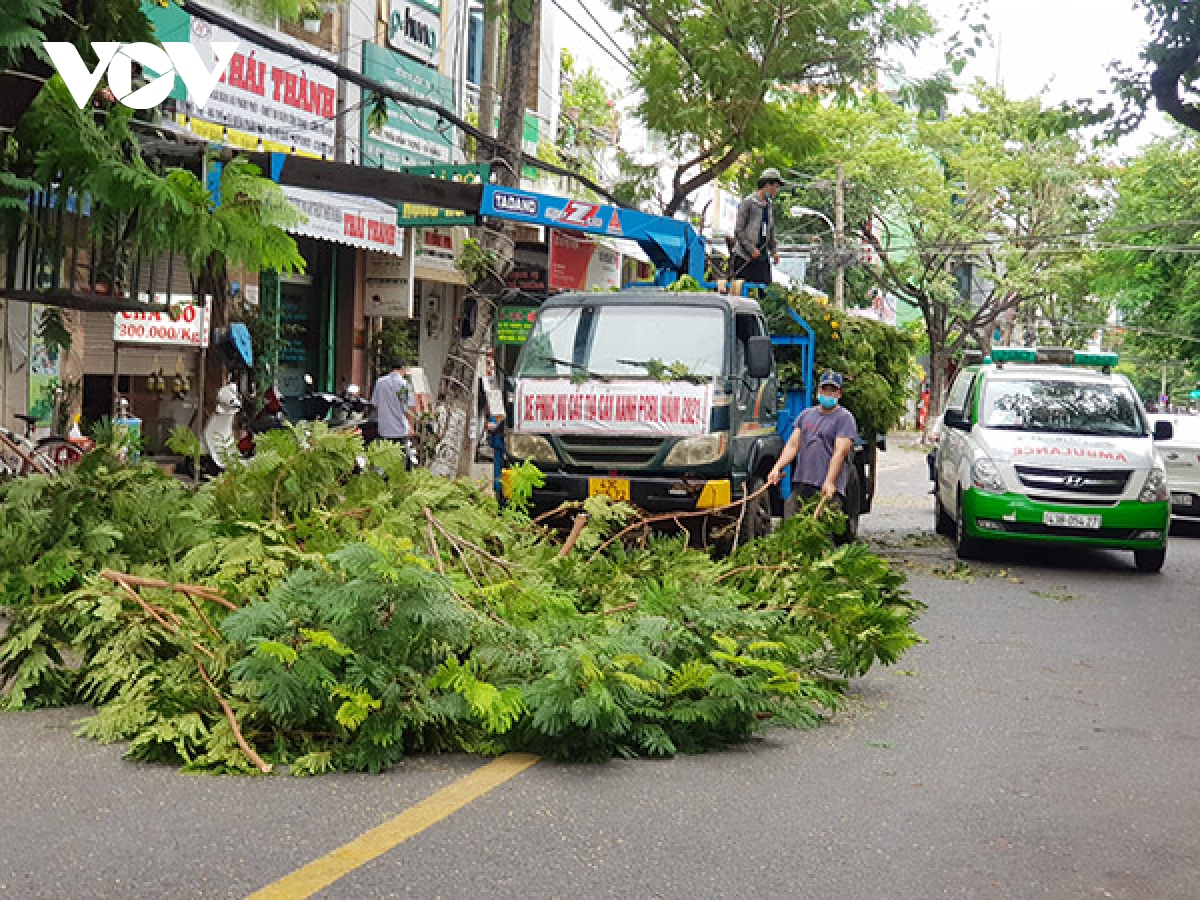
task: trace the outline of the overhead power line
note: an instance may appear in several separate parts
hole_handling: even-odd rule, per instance
[[[333,74],[366,90],[397,102],[429,110],[494,152],[498,152],[504,149],[498,139],[489,135],[462,119],[452,111],[431,100],[398,90],[341,64],[330,61],[314,53],[296,47],[269,33],[245,25],[222,13],[189,0],[183,0],[181,7],[185,12],[259,45]],[[545,161],[522,151],[520,155],[522,164],[574,180],[615,205],[624,206],[615,196],[581,174]]]
[[[633,74],[632,69],[633,63],[631,59],[605,26],[599,21],[589,8],[586,0],[575,0],[583,11],[616,50],[619,55],[625,60],[628,65],[631,75]],[[595,37],[586,31],[585,33],[595,41]],[[554,0],[556,7],[558,4],[558,0]]]
[[[555,7],[584,34],[591,39],[596,46],[604,52],[620,66],[632,77],[634,73],[629,61],[620,58],[610,49],[606,45],[602,43],[576,20],[557,0],[552,0]]]

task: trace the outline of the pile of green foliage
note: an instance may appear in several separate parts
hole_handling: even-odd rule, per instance
[[[587,503],[587,524],[565,543],[516,509],[502,511],[472,484],[404,470],[403,453],[392,445],[371,448],[369,470],[355,474],[359,439],[318,426],[265,434],[254,459],[196,491],[148,464],[128,466],[101,449],[61,478],[28,477],[0,487],[0,586],[9,629],[0,644],[0,684],[9,710],[84,702],[95,709],[78,733],[105,742],[128,741],[130,758],[173,762],[192,770],[246,772],[286,765],[293,774],[381,770],[410,753],[452,750],[491,754],[518,749],[563,758],[591,760],[696,751],[744,740],[768,724],[810,727],[835,706],[848,678],[893,661],[919,639],[912,626],[921,605],[901,591],[903,579],[861,544],[832,549],[825,525],[806,514],[719,562],[688,546],[684,537],[645,537],[631,509],[597,497]],[[531,468],[513,473],[517,496],[540,474]]]
[[[843,404],[855,414],[861,435],[885,434],[899,423],[905,412],[913,379],[915,343],[911,333],[878,322],[837,311],[825,300],[783,290],[775,287],[761,302],[773,334],[801,334],[802,330],[786,311],[789,306],[808,322],[815,334],[815,357],[817,373],[829,368],[844,374]],[[802,384],[800,354],[776,349],[780,385],[785,386]]]

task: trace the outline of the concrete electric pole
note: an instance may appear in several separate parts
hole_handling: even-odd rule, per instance
[[[836,179],[834,187],[834,242],[836,267],[834,293],[835,308],[839,310],[845,310],[845,188],[844,165],[839,163],[837,167]]]
[[[511,225],[484,224],[480,244],[491,260],[488,268],[469,287],[463,321],[455,331],[437,394],[446,414],[435,456],[429,467],[434,474],[452,478],[470,471],[469,425],[477,402],[477,373],[481,359],[491,341],[495,311],[514,257],[515,228]],[[520,187],[525,110],[530,79],[536,75],[536,36],[540,21],[540,0],[509,0],[507,55],[497,145],[490,159],[496,183],[508,187]]]

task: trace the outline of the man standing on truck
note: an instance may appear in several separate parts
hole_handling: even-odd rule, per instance
[[[766,168],[759,177],[756,191],[744,199],[739,206],[736,218],[730,278],[749,282],[767,284],[772,282],[771,262],[778,264],[780,259],[777,249],[773,203],[783,183],[777,168]]]
[[[766,478],[771,485],[777,485],[782,477],[783,469],[794,460],[793,479],[794,492],[803,500],[819,494],[827,501],[845,509],[845,495],[849,472],[847,462],[857,437],[857,427],[854,415],[839,404],[842,393],[843,377],[838,373],[828,370],[819,377],[818,404],[805,410],[796,418],[791,435],[777,462]]]

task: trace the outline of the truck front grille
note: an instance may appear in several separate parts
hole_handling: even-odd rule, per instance
[[[656,458],[665,440],[657,437],[600,436],[584,436],[572,435],[559,437],[559,444],[569,464],[600,469],[606,469],[647,466]]]
[[[1131,474],[1128,470],[1066,470],[1021,466],[1016,466],[1015,470],[1023,486],[1036,490],[1063,492],[1073,494],[1108,496],[1119,496],[1124,493]]]

